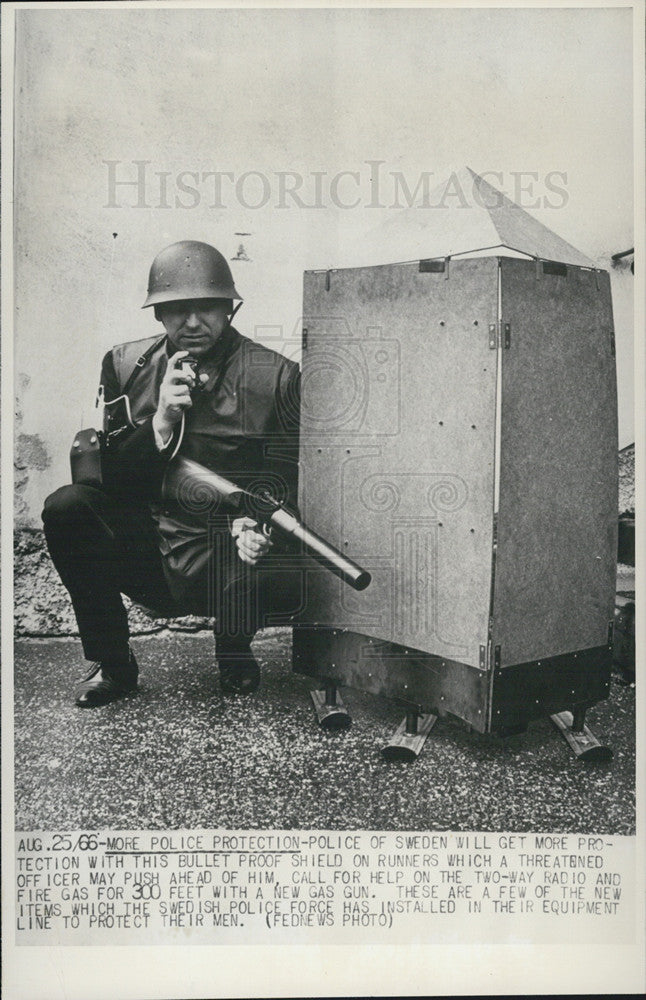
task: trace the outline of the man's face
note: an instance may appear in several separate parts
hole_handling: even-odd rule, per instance
[[[199,357],[207,353],[215,344],[227,326],[230,304],[228,299],[193,299],[160,304],[156,308],[156,316],[162,323],[173,346],[179,350],[186,350],[195,357]]]

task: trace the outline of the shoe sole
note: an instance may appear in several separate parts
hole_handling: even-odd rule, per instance
[[[82,701],[78,699],[75,700],[75,706],[82,709],[97,708],[102,707],[115,701],[123,699],[130,695],[137,693],[139,687],[134,687],[121,690],[113,694],[95,701],[90,700]]]

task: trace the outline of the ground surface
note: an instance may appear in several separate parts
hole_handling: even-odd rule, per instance
[[[634,832],[635,690],[612,683],[610,699],[589,711],[587,719],[595,734],[614,748],[614,759],[608,764],[581,764],[547,719],[533,724],[525,735],[505,741],[468,733],[447,720],[439,720],[420,757],[413,764],[387,763],[379,752],[404,714],[394,704],[347,689],[342,694],[354,720],[350,730],[334,734],[318,728],[308,693],[312,681],[290,673],[290,631],[278,629],[260,634],[253,647],[263,668],[263,685],[253,697],[224,699],[218,694],[211,634],[163,633],[133,640],[141,671],[140,694],[98,710],[78,710],[73,703],[73,683],[84,667],[78,639],[22,640],[16,643],[15,789],[17,829],[278,828],[586,832],[627,835]]]

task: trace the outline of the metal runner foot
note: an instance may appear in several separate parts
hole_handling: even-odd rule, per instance
[[[327,684],[325,690],[314,689],[310,692],[315,708],[319,723],[323,728],[334,730],[346,729],[350,727],[352,720],[339,695],[336,686],[332,684]]]
[[[391,740],[382,750],[382,754],[386,760],[413,762],[421,751],[426,740],[438,717],[431,713],[424,715],[412,710],[407,713],[406,717],[399,726]]]
[[[594,762],[610,761],[613,756],[613,751],[609,746],[599,743],[586,724],[580,723],[580,729],[573,729],[573,714],[567,710],[550,716],[552,721],[568,743],[578,758],[585,761]]]

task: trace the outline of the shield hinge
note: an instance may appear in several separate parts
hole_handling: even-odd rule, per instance
[[[489,323],[489,349],[497,349],[499,342],[503,342],[505,348],[509,348],[511,344],[511,323],[505,323],[501,324],[495,323]]]
[[[494,548],[498,545],[498,513],[494,513],[493,518],[493,532],[492,543]]]
[[[500,673],[501,669],[501,645],[494,645],[492,637],[488,639],[487,647],[480,645],[480,665],[484,670],[485,664],[489,669],[493,668],[494,673]]]
[[[610,349],[612,358],[616,356],[616,348],[615,333],[613,329],[609,330]]]
[[[302,335],[302,347],[304,351],[307,347],[308,341],[308,328],[304,327],[303,326]]]

